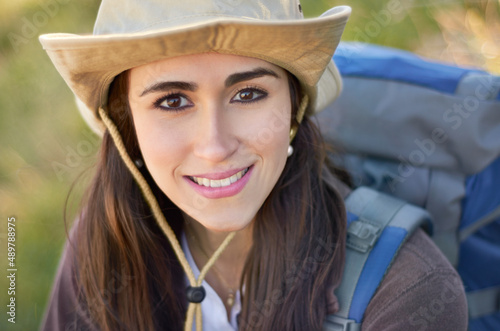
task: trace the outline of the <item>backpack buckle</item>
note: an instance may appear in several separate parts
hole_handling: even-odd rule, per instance
[[[378,239],[381,233],[381,226],[374,223],[372,223],[365,219],[360,218],[356,221],[352,222],[349,226],[347,230],[347,236],[346,245],[351,248],[360,252],[365,253],[369,251],[374,245]]]
[[[350,319],[335,315],[328,315],[323,325],[323,331],[361,331],[361,324],[352,319]]]

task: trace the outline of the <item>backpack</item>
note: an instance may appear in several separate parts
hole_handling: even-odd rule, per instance
[[[469,309],[469,330],[500,330],[500,77],[479,70],[456,67],[422,59],[411,53],[384,47],[360,43],[340,43],[334,59],[343,77],[344,89],[339,99],[318,115],[318,122],[324,137],[340,150],[340,156],[334,157],[334,162],[349,171],[355,187],[365,186],[424,208],[432,218],[433,230],[432,239],[456,268],[465,286]],[[418,224],[423,214],[416,212],[414,222]],[[361,285],[377,289],[378,282]],[[352,286],[367,281],[357,277]],[[371,214],[363,217],[373,218]]]
[[[335,291],[339,304],[339,311],[334,315],[328,315],[323,324],[323,331],[361,331],[361,324],[365,311],[375,292],[390,267],[400,248],[415,230],[420,227],[428,232],[432,232],[432,226],[428,212],[421,208],[412,205],[402,200],[366,187],[359,187],[350,193],[345,199],[347,215],[346,261],[341,284]]]

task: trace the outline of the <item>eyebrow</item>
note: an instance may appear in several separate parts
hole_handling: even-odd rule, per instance
[[[140,95],[141,97],[147,94],[155,92],[159,92],[168,90],[173,89],[185,90],[190,91],[195,91],[198,89],[198,85],[195,83],[190,82],[172,81],[173,82],[168,81],[166,82],[159,82],[152,85],[146,88]]]
[[[280,78],[277,73],[269,69],[261,67],[259,67],[249,71],[237,73],[232,74],[226,78],[225,83],[226,88],[238,83],[249,80],[265,76],[271,76],[279,79]],[[172,81],[167,81],[165,82],[159,82],[145,88],[140,95],[141,97],[147,94],[155,92],[159,92],[168,90],[172,89],[176,89],[190,91],[194,92],[198,89],[198,85],[192,82]]]
[[[225,87],[229,87],[240,82],[249,80],[257,78],[264,76],[272,76],[279,79],[280,77],[273,71],[269,69],[261,67],[259,67],[249,71],[231,74],[225,81]]]

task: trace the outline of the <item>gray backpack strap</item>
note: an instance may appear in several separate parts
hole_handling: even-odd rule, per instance
[[[479,290],[471,291],[466,293],[468,305],[469,313],[469,318],[473,319],[492,314],[496,313],[500,311],[500,286],[495,286]]]
[[[342,281],[335,293],[339,301],[340,309],[335,315],[329,315],[324,322],[323,331],[359,331],[365,310],[402,244],[416,229],[426,223],[430,225],[429,215],[425,210],[411,205],[401,200],[365,187],[360,187],[351,193],[345,201],[348,214],[348,220],[346,260]]]
[[[460,242],[465,241],[469,236],[473,234],[480,229],[484,227],[497,220],[500,216],[500,205],[493,210],[473,223],[463,228],[459,231],[458,238]],[[500,301],[500,295],[499,297],[499,303]]]

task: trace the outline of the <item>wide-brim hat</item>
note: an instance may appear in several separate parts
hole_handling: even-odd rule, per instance
[[[342,87],[340,75],[332,60],[332,56],[338,44],[351,11],[347,6],[334,7],[319,17],[304,19],[299,0],[220,0],[216,1],[192,0],[103,0],[97,18],[93,35],[57,34],[40,35],[40,41],[57,69],[76,96],[82,115],[92,129],[101,135],[105,130],[98,114],[98,108],[106,105],[110,84],[117,75],[127,70],[147,63],[178,56],[211,52],[244,56],[262,59],[285,69],[297,77],[303,90],[309,97],[310,103],[307,112],[312,113],[323,109],[337,97]]]

